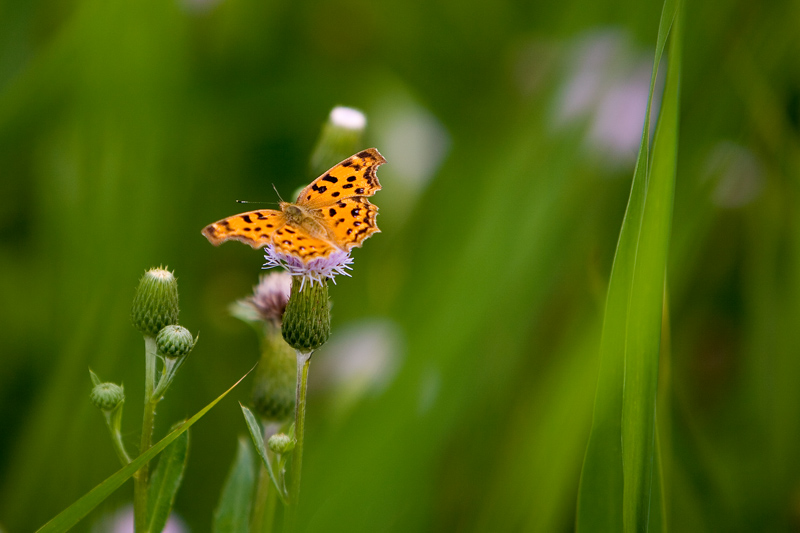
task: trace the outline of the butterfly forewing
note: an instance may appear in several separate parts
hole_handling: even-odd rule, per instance
[[[274,210],[257,210],[228,217],[205,227],[202,232],[215,247],[228,240],[238,240],[256,249],[262,248],[272,242],[273,233],[285,224],[285,219],[282,212]]]
[[[382,155],[374,147],[360,152],[343,161],[316,179],[299,194],[296,204],[301,206],[314,209],[319,208],[333,204],[340,200],[356,196],[371,196],[381,188],[376,172],[378,166],[386,162]]]

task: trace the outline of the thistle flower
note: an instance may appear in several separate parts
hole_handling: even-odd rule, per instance
[[[294,350],[283,340],[280,330],[282,318],[291,292],[292,276],[285,272],[276,272],[261,276],[258,285],[254,286],[252,296],[237,301],[231,307],[231,313],[236,317],[252,325],[258,331],[261,348],[261,356],[253,383],[251,402],[255,411],[267,421],[283,422],[291,416],[295,407],[295,370],[296,362]]]
[[[262,322],[280,327],[282,317],[288,301],[291,289],[291,275],[286,272],[275,272],[260,276],[258,285],[254,286],[252,296],[238,300],[232,305],[230,310],[233,315],[249,323]]]
[[[141,279],[137,288],[131,310],[131,317],[133,325],[146,337],[155,337],[162,328],[169,325],[178,324],[178,297],[177,282],[172,272],[159,267],[148,270]]]
[[[350,270],[353,260],[349,253],[341,250],[335,250],[325,257],[318,258],[305,263],[299,258],[290,254],[284,254],[278,251],[271,244],[265,247],[265,253],[266,262],[263,268],[281,267],[293,276],[301,279],[300,290],[304,288],[306,282],[322,284],[324,280],[330,279],[335,283],[335,275],[351,276],[346,270]]]
[[[326,122],[323,126],[321,133],[311,157],[311,169],[313,174],[320,174],[329,168],[332,164],[345,158],[354,152],[361,143],[361,138],[367,122],[366,116],[359,109],[341,106],[337,106],[332,109]]]

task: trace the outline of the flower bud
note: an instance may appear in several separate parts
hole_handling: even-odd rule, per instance
[[[283,433],[278,433],[271,436],[268,440],[267,444],[270,450],[277,454],[285,454],[293,450],[295,446],[295,440]]]
[[[131,316],[134,327],[146,336],[155,337],[161,329],[168,325],[177,324],[178,318],[178,298],[177,281],[172,273],[162,268],[153,268],[146,272],[140,281],[134,299],[131,312]]]
[[[111,411],[118,407],[125,399],[124,388],[114,383],[107,382],[96,385],[92,390],[90,397],[92,403],[97,407],[105,411]]]
[[[366,125],[366,116],[359,110],[347,107],[337,106],[330,113],[327,121],[323,126],[321,134],[313,151],[311,159],[311,170],[314,175],[320,174],[357,151],[358,147],[361,143],[361,138]]]
[[[310,353],[324,344],[330,336],[330,312],[327,281],[315,282],[311,281],[304,283],[300,276],[294,276],[291,295],[283,318],[282,329],[283,338],[290,346],[303,353]]]
[[[171,358],[176,358],[185,356],[191,351],[195,344],[195,340],[187,329],[178,325],[168,325],[160,330],[156,338],[156,342],[159,354]]]

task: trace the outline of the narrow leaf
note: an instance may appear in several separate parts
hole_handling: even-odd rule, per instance
[[[148,526],[147,531],[154,533],[162,532],[171,512],[175,497],[180,486],[188,456],[189,440],[189,432],[186,431],[164,450],[159,459],[158,465],[152,476],[148,492],[148,504],[147,508]]]
[[[63,533],[72,527],[118,488],[140,468],[153,458],[201,418],[240,383],[253,370],[251,369],[227,390],[192,417],[157,443],[114,474],[102,482],[48,522],[39,529],[39,533]]]
[[[246,438],[240,437],[234,462],[224,484],[219,503],[215,511],[212,529],[213,533],[247,533],[249,529],[250,518],[256,475],[251,447]]]
[[[264,442],[262,429],[255,416],[249,409],[240,403],[251,437],[258,453],[267,470],[279,497],[284,504],[287,504],[286,496],[274,473],[271,462],[267,453],[267,449]]]

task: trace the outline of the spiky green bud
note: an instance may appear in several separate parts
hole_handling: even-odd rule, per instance
[[[282,330],[283,337],[290,346],[303,353],[310,353],[324,344],[330,336],[330,312],[327,281],[317,282],[306,280],[304,284],[300,276],[295,276],[292,285],[292,291],[283,317]]]
[[[296,393],[296,356],[294,350],[283,340],[278,329],[274,327],[267,327],[262,342],[262,353],[253,383],[251,399],[255,411],[263,418],[269,421],[284,422],[291,417],[295,409]]]
[[[160,330],[156,338],[156,342],[159,354],[172,358],[176,358],[186,356],[192,349],[195,343],[195,339],[187,329],[178,325],[168,325]]]
[[[283,433],[278,433],[271,436],[268,440],[267,444],[270,450],[277,454],[286,454],[295,448],[295,440]]]
[[[114,383],[107,382],[95,385],[92,390],[90,397],[92,404],[105,411],[111,411],[118,407],[125,399],[124,388]]]
[[[178,295],[177,282],[173,274],[167,270],[160,268],[153,268],[146,272],[140,281],[134,299],[131,311],[131,316],[134,327],[146,336],[155,337],[163,327],[178,323]]]

